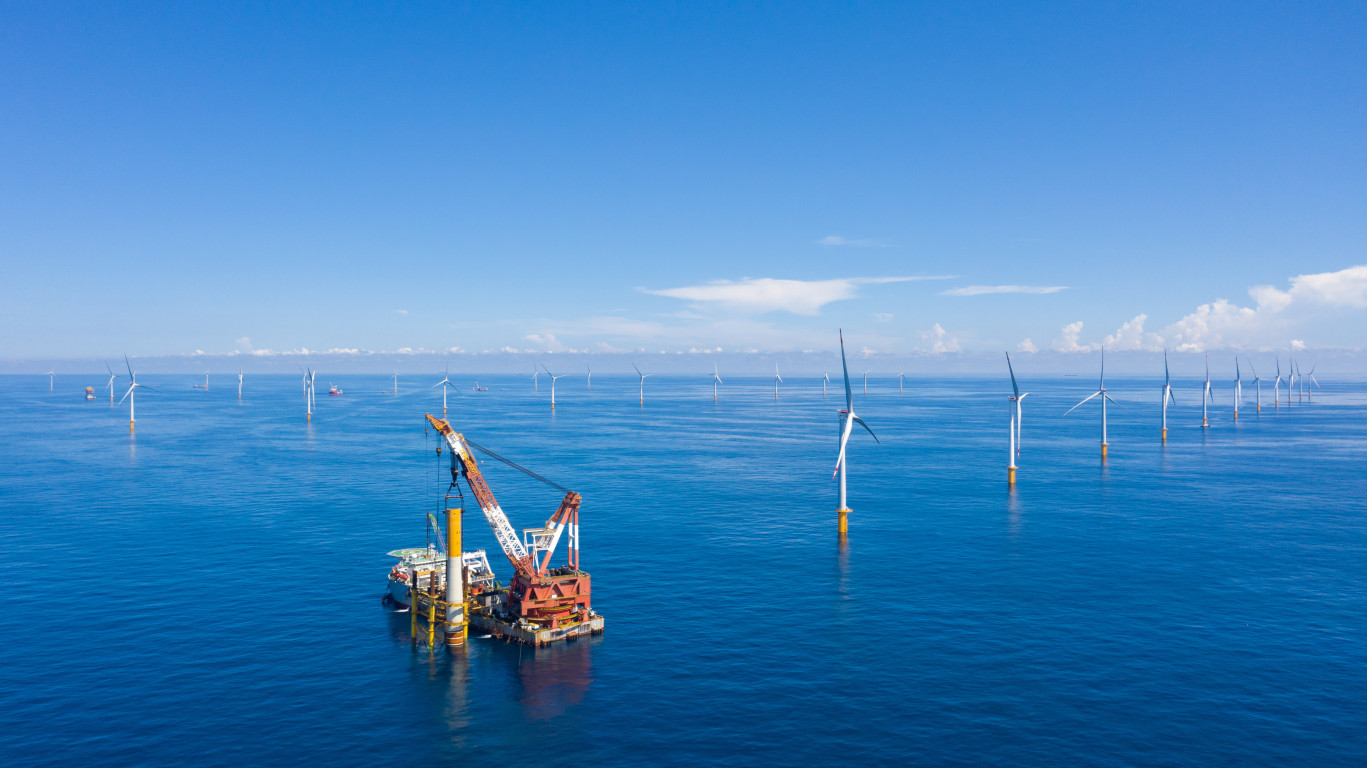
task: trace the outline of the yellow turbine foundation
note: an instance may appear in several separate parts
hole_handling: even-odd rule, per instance
[[[837,509],[838,521],[838,533],[842,534],[842,535],[847,533],[847,516],[851,510],[847,508]]]
[[[1208,421],[1206,417],[1203,417],[1202,424],[1203,429],[1208,427]]]
[[[1167,433],[1167,428],[1165,427],[1163,428],[1162,429],[1162,434],[1161,438],[1162,442],[1166,443]]]
[[[1016,467],[1008,467],[1008,485],[1014,485],[1016,481]]]
[[[462,575],[461,592],[457,599],[461,605],[459,614],[460,624],[454,628],[448,621],[445,627],[445,642],[449,650],[462,649],[468,636],[468,615],[466,603],[466,591]],[[448,537],[447,552],[461,553],[463,545],[462,540],[461,517],[463,510],[459,508],[447,508],[447,533]],[[449,573],[445,576],[449,580],[454,576]],[[461,563],[459,554],[456,562]]]
[[[134,420],[130,420],[130,434],[134,433]]]
[[[1103,459],[1107,458],[1108,452],[1108,443],[1101,443],[1101,456]]]

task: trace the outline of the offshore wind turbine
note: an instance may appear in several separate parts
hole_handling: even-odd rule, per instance
[[[1307,400],[1313,400],[1313,387],[1319,385],[1319,383],[1314,377],[1314,373],[1317,363],[1312,365],[1311,371],[1305,375],[1309,378],[1309,382],[1307,385]]]
[[[1238,418],[1239,406],[1242,398],[1241,377],[1241,373],[1236,355],[1236,377],[1234,381],[1234,406],[1233,417],[1236,422]]]
[[[871,371],[867,370],[863,372],[863,394],[867,395],[867,376]],[[843,341],[842,343],[842,357],[843,355]]]
[[[779,370],[777,364],[775,364],[774,396],[775,400],[779,399],[778,398],[778,384],[782,382],[781,376],[779,374]]]
[[[392,374],[393,382],[393,390],[392,394],[398,396],[397,375],[397,370]]]
[[[1288,394],[1287,405],[1291,406],[1291,397],[1293,389],[1296,387],[1299,377],[1296,371],[1294,359],[1289,354],[1288,359],[1289,368],[1288,379]]]
[[[644,379],[650,375],[654,374],[644,374],[640,372],[639,367],[638,369],[633,362],[633,367],[637,372],[640,379],[640,404],[643,405],[643,391]]]
[[[847,505],[847,444],[854,424],[857,423],[869,432],[876,442],[880,442],[869,426],[854,413],[853,400],[843,343],[843,328],[840,335],[842,366],[846,396],[846,409],[840,412],[843,418],[839,452],[835,474],[839,475],[838,533],[843,534],[847,532],[847,516],[850,510]]]
[[[1203,410],[1202,425],[1203,429],[1208,427],[1208,404],[1213,402],[1213,396],[1210,379],[1208,363],[1208,355],[1206,355],[1206,362],[1205,366],[1206,376],[1203,389],[1202,400]]]
[[[114,403],[114,395],[113,384],[116,378],[116,376],[106,362],[106,366],[109,373],[109,378],[107,388],[110,394],[110,402],[112,406]]]
[[[556,404],[555,399],[555,382],[564,375],[556,376],[550,372],[548,368],[542,364],[542,367],[550,378],[552,383],[551,398],[551,408],[554,409]]]
[[[1103,460],[1107,458],[1108,453],[1107,430],[1107,401],[1118,405],[1107,393],[1104,383],[1104,346],[1101,351],[1101,377],[1098,391],[1085,398],[1065,412],[1065,416],[1081,405],[1095,397],[1101,396],[1102,414],[1102,436],[1100,446]]]
[[[1009,351],[1006,356],[1013,389],[1013,393],[1009,398],[1011,405],[1010,413],[1008,481],[1008,485],[1014,486],[1016,478],[1016,459],[1019,452],[1019,443],[1021,431],[1021,404],[1023,400],[1029,393],[1021,394],[1014,373],[1009,357]]]
[[[210,373],[207,369],[204,374],[205,376],[205,381],[204,388],[206,392],[209,390],[209,377]]]
[[[540,372],[534,366],[534,370],[531,377],[534,383],[534,391],[540,392],[539,391],[538,377]]]
[[[1279,408],[1279,389],[1282,379],[1280,372],[1280,368],[1279,357],[1276,359],[1276,377],[1274,381],[1274,408]]]
[[[449,365],[444,371],[444,378],[432,387],[441,387],[443,396],[443,418],[445,418],[447,411],[447,397],[448,389],[455,390],[454,386],[449,380]]]
[[[714,375],[713,379],[714,395],[714,404],[717,400],[717,388],[719,384],[723,383],[719,376],[719,373],[715,361],[714,363]]]
[[[243,370],[240,366],[238,381],[238,397],[239,401],[242,397],[243,381]]]
[[[1165,373],[1165,382],[1162,389],[1162,422],[1161,441],[1165,444],[1167,435],[1167,425],[1166,412],[1169,404],[1175,404],[1175,400],[1170,383],[1170,375],[1167,356],[1167,349],[1164,350]]]
[[[121,404],[125,398],[129,401],[130,409],[130,434],[134,433],[135,419],[135,412],[134,408],[135,398],[135,389],[142,388],[153,389],[137,383],[135,373],[131,368],[131,364],[125,355],[126,365],[128,369],[130,377],[130,386],[123,397],[119,402]]]
[[[827,385],[829,382],[829,370],[827,366],[824,373],[822,382],[823,384],[823,399],[826,399],[827,395]]]
[[[1256,388],[1256,414],[1261,412],[1261,379],[1256,372],[1256,368],[1252,364],[1251,359],[1246,359],[1254,375],[1254,381]]]
[[[591,373],[592,375],[591,367],[586,362],[587,376],[587,389],[591,389]]]
[[[301,372],[303,372],[303,388],[306,401],[306,420],[311,421],[311,417],[315,402],[314,395],[314,379],[315,375],[312,371],[301,368]]]
[[[49,373],[50,379],[50,392],[54,391],[55,381],[55,368],[51,368]]]
[[[898,376],[899,380],[899,394],[903,393],[904,378],[905,376],[904,372],[899,372]],[[1009,354],[1008,359],[1009,361]]]
[[[1295,370],[1298,383],[1297,389],[1298,395],[1297,399],[1298,403],[1303,402],[1304,386],[1304,377],[1299,370],[1299,364],[1295,363]]]

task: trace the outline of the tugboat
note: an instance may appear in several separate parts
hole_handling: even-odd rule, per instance
[[[334,385],[330,384],[328,392],[329,396],[339,396],[343,394],[343,390]]]
[[[477,381],[472,389],[472,390],[477,392],[481,392],[488,391],[488,388],[481,386]]]
[[[95,396],[93,387],[87,386],[84,391],[86,400],[94,400]]]

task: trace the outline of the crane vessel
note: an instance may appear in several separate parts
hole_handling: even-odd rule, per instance
[[[399,559],[390,572],[385,600],[405,606],[444,594],[449,616],[463,614],[466,619],[453,619],[505,640],[538,645],[604,631],[604,618],[591,607],[591,576],[579,568],[579,495],[469,441],[446,421],[429,414],[425,418],[443,439],[450,452],[451,482],[446,495],[449,539],[446,553],[435,546],[395,550],[388,554]],[[524,529],[520,539],[486,482],[471,446],[566,494],[555,512],[541,527]],[[496,581],[484,550],[464,552],[459,545],[461,479],[473,494],[502,551],[514,568],[514,576],[507,587]],[[551,559],[562,537],[568,539],[566,565],[552,568]],[[457,560],[449,552],[459,552],[460,573],[448,587],[447,566]],[[450,608],[459,605],[465,610],[450,613]],[[442,539],[436,518],[430,518]]]

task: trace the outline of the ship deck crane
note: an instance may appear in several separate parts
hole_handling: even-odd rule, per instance
[[[508,606],[519,616],[552,621],[552,625],[579,611],[589,612],[590,606],[590,576],[579,570],[578,510],[581,500],[579,494],[554,483],[519,465],[469,441],[446,422],[429,414],[426,419],[442,436],[451,450],[452,485],[456,486],[462,476],[473,494],[500,547],[517,572],[509,590]],[[484,478],[472,451],[471,446],[565,493],[559,507],[543,526],[523,530],[524,540],[520,540]],[[567,531],[569,540],[568,566],[550,570],[550,561],[562,536]]]

